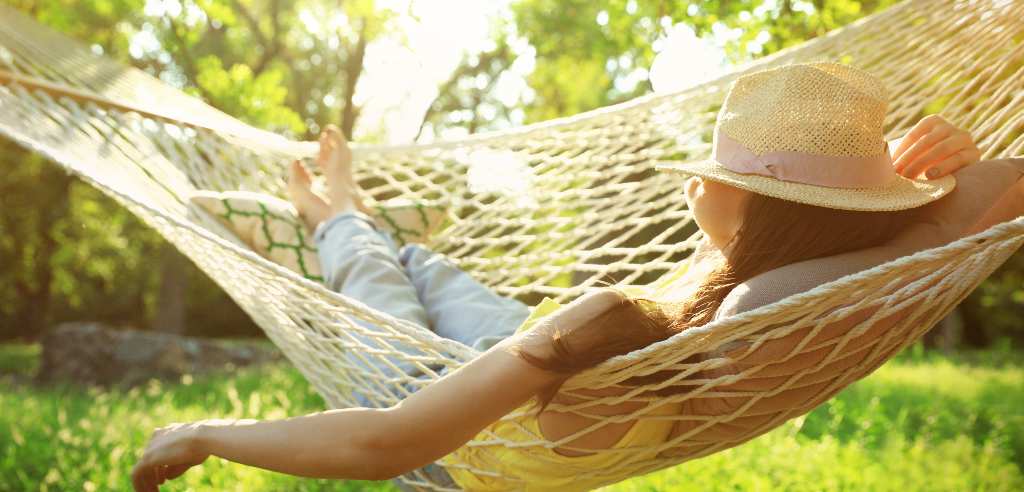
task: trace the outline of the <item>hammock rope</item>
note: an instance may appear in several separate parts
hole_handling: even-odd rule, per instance
[[[460,140],[403,146],[357,146],[354,150],[356,177],[373,203],[397,197],[448,202],[455,220],[427,243],[497,292],[533,304],[546,296],[562,303],[599,287],[603,279],[626,285],[645,285],[679,264],[702,239],[681,197],[678,177],[652,171],[653,160],[701,158],[709,152],[716,114],[730,82],[743,73],[785,63],[828,59],[849,62],[882,77],[891,91],[887,138],[902,136],[923,114],[936,111],[974,135],[985,159],[1024,153],[1024,1],[909,0],[813,40],[742,66],[719,78],[674,94],[653,95],[578,115]],[[400,383],[427,384],[431,381],[362,368],[357,359],[402,360],[435,377],[440,367],[456,368],[478,354],[473,349],[336,293],[255,254],[216,221],[187,207],[193,190],[251,190],[284,197],[283,171],[291,160],[316,154],[314,142],[297,142],[247,125],[139,71],[116,63],[12,10],[0,5],[0,133],[58,163],[116,200],[160,233],[205,272],[249,314],[332,407],[355,406],[354,389],[383,407],[401,401]],[[612,483],[736,446],[814,408],[857,379],[864,377],[935,324],[1024,243],[1024,217],[946,245],[901,258],[749,312],[718,321],[612,359],[567,381],[563,391],[581,402],[550,407],[594,418],[594,424],[554,442],[537,435],[513,442],[487,432],[466,444],[480,454],[494,448],[562,448],[594,452],[566,444],[605,425],[647,418],[661,405],[681,403],[686,410],[673,418],[680,433],[668,441],[639,449],[598,451],[625,454],[617,464],[603,469],[566,469],[561,472]],[[596,397],[585,392],[667,370],[673,377],[618,396]],[[480,169],[521,180],[523,187],[503,190],[474,180]],[[486,477],[522,480],[496,469],[478,469],[450,455],[438,463]],[[648,402],[628,415],[602,416],[592,408],[628,400]],[[402,481],[425,490],[446,490],[418,471],[403,475]],[[671,385],[690,387],[689,392],[654,399],[640,394]],[[519,409],[503,418],[513,422],[524,414]],[[414,356],[399,351],[402,345],[416,347]],[[376,324],[372,332],[355,320]]]

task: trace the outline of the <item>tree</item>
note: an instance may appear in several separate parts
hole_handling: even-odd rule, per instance
[[[610,0],[603,2],[580,0],[517,0],[511,6],[513,17],[511,25],[499,24],[494,34],[496,47],[515,46],[513,50],[503,49],[468,57],[441,90],[427,119],[440,128],[478,119],[466,116],[447,120],[437,118],[442,109],[451,114],[472,113],[494,100],[495,79],[504,73],[492,70],[494,66],[509,67],[520,57],[534,58],[533,69],[527,75],[530,97],[518,108],[507,108],[480,129],[489,129],[521,123],[508,118],[517,109],[525,112],[524,124],[570,115],[624,101],[652,91],[647,75],[657,53],[663,48],[670,28],[677,23],[686,23],[699,37],[720,36],[723,49],[730,63],[741,63],[808,40],[893,4],[895,0],[865,1],[835,0],[765,2],[761,0],[674,2],[663,0]]]
[[[138,0],[88,0],[71,4],[60,0],[16,0],[11,4],[47,25],[93,46],[95,50],[144,70],[253,125],[307,138],[328,123],[337,123],[351,136],[360,112],[353,99],[368,44],[391,29],[395,11],[377,9],[373,1],[192,0],[157,2]],[[184,320],[190,318],[189,328],[216,325],[223,332],[237,333],[239,325],[256,330],[240,310],[184,313],[189,305],[209,305],[212,296],[228,302],[218,288],[152,231],[112,201],[55,167],[5,141],[0,151],[6,165],[0,178],[6,211],[0,219],[6,238],[0,245],[4,258],[16,259],[0,270],[0,299],[10,300],[0,312],[0,336],[37,336],[54,321],[84,318],[180,331]],[[217,323],[196,322],[196,316],[222,320]],[[158,265],[146,264],[146,258],[160,258]]]

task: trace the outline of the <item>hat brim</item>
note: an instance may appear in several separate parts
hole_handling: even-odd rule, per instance
[[[891,211],[915,208],[937,200],[955,188],[956,180],[951,174],[935,180],[916,180],[897,175],[887,186],[868,188],[842,188],[821,186],[781,180],[761,175],[737,173],[728,169],[713,159],[695,161],[663,161],[655,163],[655,169],[693,176],[698,176],[768,196],[811,205],[837,209],[863,211]]]

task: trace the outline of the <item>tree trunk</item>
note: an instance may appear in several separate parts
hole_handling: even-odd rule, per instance
[[[367,31],[365,23],[360,30],[359,38],[355,47],[345,63],[345,100],[341,117],[341,129],[346,138],[351,141],[354,125],[358,115],[354,103],[354,96],[358,81],[363,69],[363,64],[367,43]]]
[[[165,243],[161,253],[161,280],[155,319],[152,325],[154,330],[167,333],[183,334],[185,327],[185,299],[187,283],[186,269],[187,265],[186,258],[169,243]]]
[[[38,231],[40,241],[32,274],[35,279],[34,286],[19,282],[18,289],[22,297],[21,308],[15,317],[18,321],[15,336],[33,339],[40,337],[48,327],[52,317],[51,308],[52,295],[51,290],[53,275],[51,257],[58,251],[58,242],[54,235],[54,224],[68,213],[70,187],[74,178],[64,170],[53,166],[46,166],[46,170],[41,173],[41,178],[53,184],[51,198],[45,210],[39,212]]]
[[[964,317],[960,308],[956,307],[949,314],[941,320],[930,330],[924,335],[923,340],[926,347],[938,349],[948,353],[952,352],[960,345],[963,334],[964,322]]]
[[[985,329],[986,318],[982,315],[984,308],[980,306],[980,302],[976,294],[972,294],[965,299],[959,306],[964,323],[961,340],[964,347],[977,348],[983,348],[990,345],[992,341]]]

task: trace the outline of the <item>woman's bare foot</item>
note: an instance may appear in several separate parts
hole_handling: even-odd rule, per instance
[[[325,178],[327,198],[332,212],[337,213],[355,208],[364,213],[372,216],[371,210],[364,204],[360,195],[361,190],[354,179],[351,166],[352,158],[351,150],[340,129],[333,125],[328,125],[319,138],[320,148],[316,161]]]
[[[318,195],[311,190],[312,181],[310,175],[298,160],[292,162],[289,171],[288,192],[294,206],[310,231],[315,230],[320,223],[331,216],[331,207]]]

